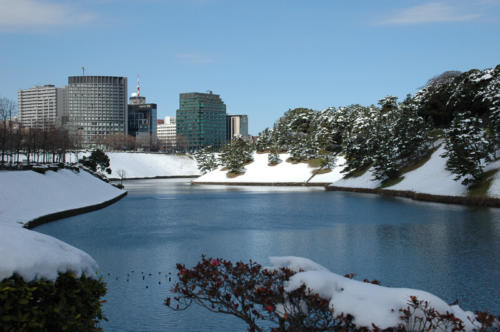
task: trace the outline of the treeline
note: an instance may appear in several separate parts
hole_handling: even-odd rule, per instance
[[[443,143],[446,151],[445,155],[448,159],[447,168],[456,175],[456,179],[468,184],[480,181],[486,163],[497,158],[497,152],[500,147],[500,65],[494,69],[474,70],[465,73],[447,72],[432,78],[414,97],[409,95],[401,102],[392,95],[379,100],[378,105],[365,106],[354,105],[317,111],[305,108],[299,108],[287,111],[273,126],[259,133],[257,141],[250,148],[260,152],[269,152],[269,165],[280,162],[279,153],[288,152],[292,161],[303,161],[316,159],[323,168],[332,168],[335,163],[335,156],[342,153],[346,160],[346,172],[353,173],[370,168],[376,179],[383,181],[399,177],[406,168],[414,165],[429,155],[438,144]],[[207,151],[203,151],[204,157],[198,156],[199,164],[204,172],[213,169],[218,165],[229,165],[222,158],[209,157]],[[242,149],[243,144],[233,142],[222,150]],[[242,154],[235,153],[233,159]]]

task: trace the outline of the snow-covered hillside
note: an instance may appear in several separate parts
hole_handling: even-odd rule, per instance
[[[138,153],[116,152],[107,152],[110,159],[110,167],[113,171],[109,178],[120,178],[117,174],[118,170],[125,170],[126,175],[125,178],[151,178],[158,177],[181,176],[194,176],[201,175],[193,158],[183,155],[156,154],[150,153]]]
[[[344,178],[343,172],[345,160],[342,156],[337,156],[336,165],[329,173],[312,175],[317,168],[312,168],[306,163],[293,164],[286,161],[290,154],[279,154],[282,162],[275,166],[268,166],[268,153],[254,154],[254,161],[246,166],[243,174],[231,178],[227,176],[228,171],[222,171],[220,167],[216,170],[208,173],[191,182],[196,183],[232,183],[287,184],[315,184],[322,183],[337,187],[375,189],[381,186],[380,181],[375,180],[371,168],[359,177]],[[441,156],[444,152],[444,147],[440,146],[424,165],[403,175],[403,180],[395,185],[385,188],[390,190],[409,191],[434,195],[463,196],[467,195],[467,187],[454,179],[455,175],[446,169],[446,158]],[[488,196],[495,197],[500,197],[500,172],[496,173],[488,192]],[[500,160],[488,165],[484,170],[500,169]]]
[[[65,169],[56,171],[48,171],[44,174],[40,174],[33,171],[0,171],[0,258],[0,280],[17,272],[27,280],[39,278],[56,279],[58,272],[72,271],[78,275],[83,272],[90,276],[94,276],[98,265],[90,256],[82,251],[52,237],[22,228],[25,223],[42,216],[59,212],[96,205],[112,200],[126,193],[84,171],[77,172]]]
[[[193,183],[219,183],[223,182],[232,183],[304,183],[312,176],[315,169],[310,167],[307,163],[303,163],[293,164],[285,161],[289,158],[289,154],[280,154],[280,158],[282,162],[274,166],[268,166],[268,153],[253,153],[254,161],[245,166],[245,172],[238,176],[231,178],[227,177],[228,172],[220,167],[216,170],[208,173],[194,180]]]

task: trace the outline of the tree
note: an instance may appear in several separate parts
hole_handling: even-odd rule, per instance
[[[9,140],[11,135],[12,129],[12,118],[15,114],[16,105],[15,102],[7,98],[2,97],[0,100],[0,139],[1,159],[0,164],[4,164],[6,155],[9,150]]]
[[[123,180],[126,176],[126,171],[123,169],[119,169],[117,172],[118,177],[119,175],[120,181],[120,185],[123,186]]]
[[[241,173],[245,164],[251,162],[253,159],[252,154],[253,150],[251,145],[246,142],[245,140],[240,137],[234,139],[223,147],[219,156],[219,164],[226,167],[230,173]]]
[[[111,174],[110,163],[109,157],[101,150],[98,149],[93,151],[89,157],[85,157],[79,160],[80,163],[95,172],[99,172],[101,173],[106,172],[107,174]]]
[[[470,112],[456,114],[450,127],[445,133],[445,147],[446,151],[443,156],[448,158],[447,167],[452,173],[456,174],[455,181],[463,178],[462,183],[466,185],[477,182],[481,179],[485,161],[490,155],[490,144],[485,138],[481,119],[473,116]]]
[[[211,150],[213,148],[209,147],[205,147],[205,148],[199,150],[194,153],[194,157],[197,162],[198,167],[202,174],[205,174],[216,169],[218,165],[217,159],[215,155]]]
[[[273,151],[268,154],[268,162],[269,166],[273,166],[278,164],[282,162],[278,153],[274,151]]]
[[[460,71],[453,70],[451,71],[446,71],[441,74],[435,76],[430,79],[429,79],[425,85],[426,87],[431,86],[435,86],[441,84],[447,84],[453,81],[456,77],[460,76],[462,72]]]

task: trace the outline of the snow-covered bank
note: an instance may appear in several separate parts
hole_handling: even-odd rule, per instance
[[[371,168],[360,176],[345,178],[343,173],[345,161],[344,157],[338,156],[334,168],[327,173],[313,174],[319,169],[310,166],[305,162],[294,164],[286,161],[289,155],[280,153],[281,163],[274,166],[268,166],[268,153],[258,154],[254,153],[254,161],[245,166],[244,173],[234,177],[227,177],[227,171],[220,168],[191,181],[195,184],[257,184],[261,185],[270,184],[284,184],[307,185],[328,184],[332,188],[340,191],[343,187],[347,191],[357,191],[353,189],[369,190],[376,192],[380,192],[381,182],[375,179]],[[414,197],[406,195],[406,197],[417,199],[423,195],[462,197],[467,197],[467,187],[454,179],[455,175],[446,169],[446,158],[441,156],[444,152],[444,147],[440,146],[423,165],[402,175],[402,180],[398,183],[384,188],[383,190],[396,191],[406,193],[410,192],[420,194]],[[487,196],[494,200],[500,197],[500,170],[494,174]],[[487,165],[485,171],[500,169],[500,160]],[[470,199],[469,205],[484,205],[477,197]],[[451,203],[466,204],[461,200]],[[487,206],[497,206],[497,202],[493,205],[488,202]]]
[[[285,291],[292,291],[304,285],[322,297],[330,301],[330,306],[338,314],[342,313],[354,316],[354,323],[359,327],[364,326],[372,329],[372,323],[382,329],[397,326],[404,323],[401,319],[399,309],[407,309],[411,296],[416,296],[418,300],[428,302],[429,306],[441,314],[452,313],[456,317],[462,320],[466,331],[471,331],[480,325],[475,322],[473,313],[462,310],[458,305],[449,305],[437,296],[424,291],[405,288],[390,288],[350,279],[331,272],[324,267],[306,258],[294,257],[270,257],[273,268],[286,267],[296,272],[285,286]],[[415,315],[423,316],[422,312],[416,310]]]
[[[313,175],[313,171],[317,168],[312,168],[306,163],[300,163],[294,164],[286,161],[289,157],[288,153],[279,154],[282,162],[274,166],[268,166],[268,153],[253,153],[254,161],[245,166],[245,173],[232,178],[227,176],[228,172],[221,167],[198,178],[192,181],[194,183],[275,183],[306,183]],[[330,173],[324,175],[326,176]]]
[[[111,200],[123,194],[123,191],[103,181],[84,171],[76,172],[66,169],[62,169],[56,172],[51,171],[41,174],[31,171],[0,171],[0,184],[2,188],[0,192],[0,225],[11,224],[23,224],[42,216],[67,210],[75,209],[98,204]]]
[[[66,169],[56,171],[48,171],[43,174],[31,171],[0,171],[0,258],[0,280],[15,273],[20,274],[26,281],[38,278],[56,279],[58,272],[71,271],[78,275],[84,273],[90,276],[95,276],[97,264],[90,256],[82,251],[52,237],[21,228],[30,221],[51,214],[99,205],[118,198],[126,193],[84,171],[77,172]]]
[[[107,154],[110,159],[110,167],[113,173],[107,177],[112,178],[120,178],[117,172],[120,170],[125,170],[125,178],[129,179],[136,178],[174,177],[191,176],[200,176],[195,160],[185,155],[176,155],[152,153],[140,153],[118,152],[108,152]]]

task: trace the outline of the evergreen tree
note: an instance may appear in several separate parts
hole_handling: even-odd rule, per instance
[[[87,167],[91,170],[95,172],[99,172],[101,173],[106,172],[107,174],[111,174],[110,163],[109,157],[100,149],[95,149],[89,157],[84,157],[78,161],[82,164]]]
[[[256,150],[259,152],[263,152],[269,150],[273,144],[272,138],[272,132],[273,131],[268,128],[266,128],[266,129],[258,134],[258,137],[256,141]]]
[[[278,153],[274,151],[268,154],[268,164],[269,166],[273,166],[278,164],[282,162],[282,161]]]
[[[210,147],[206,147],[195,152],[194,155],[196,162],[197,160],[198,169],[202,172],[200,173],[205,174],[216,169],[218,166],[217,158],[216,158],[214,153],[210,151],[213,149]]]
[[[234,139],[223,148],[219,156],[219,163],[223,166],[227,168],[230,173],[241,173],[245,164],[251,162],[253,159],[252,153],[253,151],[252,146],[240,137]]]
[[[442,156],[448,157],[447,168],[453,173],[457,175],[455,180],[463,179],[461,183],[465,185],[479,181],[483,172],[484,164],[485,160],[489,157],[489,143],[484,137],[484,132],[482,129],[482,123],[481,119],[472,116],[470,112],[456,114],[449,129],[445,133],[445,147],[446,151]]]
[[[346,159],[347,171],[351,171],[365,167],[369,165],[373,162],[372,156],[374,147],[377,143],[375,136],[376,115],[381,111],[374,107],[365,107],[358,105],[352,105],[345,108],[344,111],[348,119],[347,121],[348,124],[342,134],[342,147]]]

